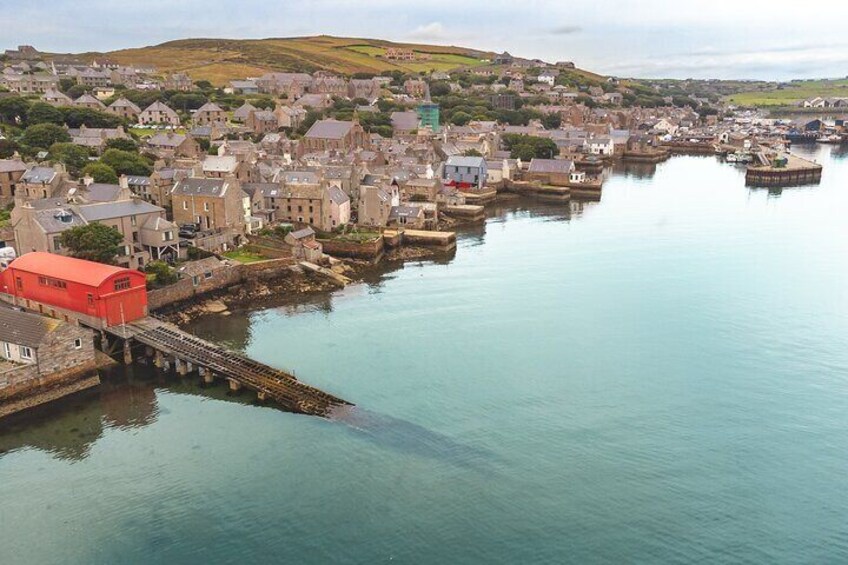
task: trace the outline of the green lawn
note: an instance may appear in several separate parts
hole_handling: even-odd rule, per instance
[[[244,250],[234,250],[223,253],[223,256],[229,259],[243,263],[251,263],[266,260],[262,255]]]

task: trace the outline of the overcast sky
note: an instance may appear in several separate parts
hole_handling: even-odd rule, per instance
[[[100,51],[157,44],[168,40],[195,37],[259,38],[323,34],[458,45],[498,51],[507,50],[519,56],[549,60],[573,60],[580,67],[617,76],[786,79],[848,76],[848,0],[822,0],[812,3],[784,0],[745,2],[725,0],[452,0],[233,0],[226,2],[203,0],[1,0],[0,28],[3,48],[25,43],[43,50],[67,52]]]

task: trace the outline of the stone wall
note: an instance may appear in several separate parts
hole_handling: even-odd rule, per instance
[[[328,254],[335,257],[360,259],[371,260],[376,260],[384,252],[384,240],[382,236],[373,241],[360,243],[335,239],[321,239],[318,241],[322,244],[324,253]]]
[[[196,287],[191,278],[181,279],[175,284],[148,292],[148,309],[152,311],[181,302],[193,299],[204,294],[220,290],[252,280],[266,280],[278,275],[286,270],[295,263],[291,257],[237,265],[212,271],[212,277],[207,279],[202,276]]]

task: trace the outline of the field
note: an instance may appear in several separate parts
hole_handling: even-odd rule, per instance
[[[396,70],[407,72],[417,72],[437,70],[447,71],[460,67],[484,64],[493,54],[460,47],[395,43],[378,40],[316,36],[293,38],[277,38],[257,40],[199,39],[178,40],[155,46],[115,51],[107,53],[87,53],[80,55],[89,61],[104,56],[123,64],[153,65],[162,73],[185,72],[195,80],[207,80],[216,85],[224,85],[230,80],[260,75],[267,71],[310,72],[324,70],[347,75],[359,72],[374,73]],[[402,47],[429,54],[431,59],[411,61],[392,61],[382,58],[387,47]]]
[[[848,97],[848,79],[841,80],[819,80],[795,81],[788,83],[775,84],[765,88],[731,95],[727,99],[730,103],[743,106],[758,106],[762,107],[775,106],[792,106],[806,99],[817,97]]]

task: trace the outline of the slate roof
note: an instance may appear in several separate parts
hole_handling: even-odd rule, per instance
[[[141,109],[136,104],[129,100],[125,98],[121,97],[116,100],[111,104],[110,103],[109,108],[128,108],[136,113],[140,113]]]
[[[145,201],[137,199],[132,199],[123,201],[96,203],[78,206],[79,214],[88,222],[124,217],[141,214],[151,213],[164,212],[164,209]]]
[[[177,117],[176,112],[161,101],[156,101],[147,107],[143,112],[164,112],[170,116]]]
[[[151,181],[150,176],[144,176],[128,175],[127,178],[127,182],[129,186],[149,186]]]
[[[43,341],[46,335],[56,329],[62,322],[35,314],[18,311],[5,306],[0,306],[0,341],[32,348],[37,348]]]
[[[24,182],[36,184],[40,183],[45,184],[51,182],[57,173],[56,170],[51,167],[45,167],[37,166],[29,169],[22,175],[21,180]]]
[[[105,108],[105,105],[99,100],[93,96],[87,93],[82,95],[74,101],[74,105],[87,104],[94,104],[99,107]]]
[[[145,222],[142,227],[142,229],[157,231],[172,229],[176,227],[174,223],[169,221],[161,216],[150,216]]]
[[[216,104],[212,102],[208,102],[202,106],[196,111],[197,113],[206,112],[223,112],[223,109]]]
[[[290,234],[294,239],[299,240],[316,235],[314,231],[311,227],[307,227],[302,229],[295,231],[290,232]]]
[[[118,197],[120,195],[121,189],[120,185],[99,183],[93,183],[85,188],[87,194],[87,198],[89,201],[102,202],[108,202],[115,201]]]
[[[316,121],[305,135],[306,138],[331,139],[341,139],[349,133],[353,126],[353,122],[333,120],[328,119]]]
[[[233,112],[233,117],[237,119],[246,120],[249,115],[251,111],[257,110],[257,108],[252,105],[248,102],[245,103]]]
[[[149,146],[164,147],[170,147],[175,148],[182,144],[185,140],[186,136],[181,134],[167,133],[160,133],[149,138],[147,142]]]
[[[27,167],[22,161],[13,159],[2,159],[0,162],[0,173],[6,173],[13,172],[26,171]]]
[[[327,189],[328,195],[331,201],[339,205],[343,204],[350,201],[349,197],[338,187],[331,184]]]
[[[549,159],[541,159],[535,158],[531,160],[528,172],[531,173],[570,173],[573,166],[573,162],[569,160]]]
[[[412,111],[406,111],[404,112],[392,112],[391,117],[392,126],[396,130],[407,131],[417,129],[419,125],[419,117],[417,113]]]
[[[219,259],[213,256],[198,260],[186,262],[178,269],[180,273],[188,277],[200,276],[199,275],[226,267],[226,265]]]
[[[224,195],[229,186],[229,182],[223,179],[187,178],[178,182],[172,190],[172,194],[179,195],[191,195],[220,197]]]
[[[60,233],[68,229],[79,226],[85,225],[85,221],[80,216],[70,209],[57,207],[52,208],[37,210],[34,215],[35,220],[46,234],[51,234]],[[64,221],[60,219],[60,215],[65,215],[69,221]]]
[[[468,156],[452,155],[447,160],[445,164],[448,166],[465,167],[476,167],[480,168],[485,167],[485,159],[482,157]]]

